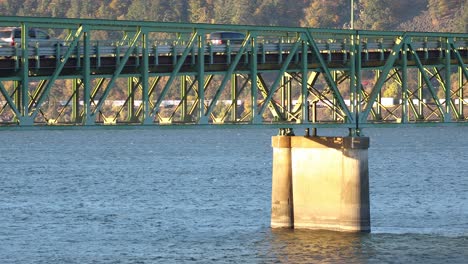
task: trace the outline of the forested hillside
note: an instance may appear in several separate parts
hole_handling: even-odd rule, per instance
[[[91,0],[0,0],[0,15],[16,15],[52,17],[87,18],[120,19],[158,21],[215,23],[226,24],[242,24],[344,28],[349,27],[350,15],[350,0],[210,0],[103,0],[99,1]],[[468,0],[354,0],[355,28],[364,29],[389,30],[468,32]]]

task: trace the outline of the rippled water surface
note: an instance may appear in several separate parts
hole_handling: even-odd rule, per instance
[[[243,128],[195,127],[187,128],[142,128],[2,129],[0,133],[0,263],[324,263],[468,263],[468,127],[367,129],[364,133],[371,138],[369,160],[372,234],[357,234],[300,230],[273,230],[269,228],[271,187],[271,137],[277,133],[276,129],[255,127]],[[344,135],[342,130],[318,131],[330,135]]]

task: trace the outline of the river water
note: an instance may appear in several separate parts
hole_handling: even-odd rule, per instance
[[[23,129],[0,129],[0,263],[468,263],[468,127],[365,129],[365,134],[370,137],[369,161],[372,232],[368,235],[306,230],[274,230],[270,229],[271,169],[272,158],[271,137],[277,133],[276,129],[260,127],[210,127],[162,127]],[[318,130],[325,135],[344,136],[345,130]]]

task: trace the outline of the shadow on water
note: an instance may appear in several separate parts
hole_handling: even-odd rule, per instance
[[[286,229],[272,229],[267,238],[268,249],[265,251],[268,255],[264,257],[275,263],[363,263],[363,257],[368,254],[363,254],[363,242],[370,234],[346,233],[329,231]]]
[[[467,263],[468,257],[467,245],[468,236],[458,236],[454,237],[415,233],[394,234],[384,233],[351,233],[313,230],[283,229],[270,229],[261,243],[262,247],[260,258],[267,263]]]

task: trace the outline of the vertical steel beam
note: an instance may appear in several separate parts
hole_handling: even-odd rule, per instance
[[[292,111],[292,78],[289,76],[291,75],[285,75],[284,78],[285,82],[286,94],[286,107],[285,116],[288,121],[289,119],[286,115]]]
[[[424,83],[423,78],[423,73],[420,71],[418,71],[418,95],[419,99],[418,106],[418,114],[419,118],[421,121],[424,120],[424,92],[423,87]]]
[[[148,28],[142,28],[141,42],[142,46],[141,54],[142,60],[140,67],[141,81],[141,103],[143,106],[142,110],[143,114],[141,122],[145,125],[149,125],[149,124],[153,123],[150,113],[149,90],[149,50],[150,48],[148,36]],[[157,54],[153,55],[157,57]]]
[[[408,49],[406,41],[403,43],[402,50],[402,64],[401,68],[402,74],[401,72],[402,94],[402,108],[401,119],[401,123],[407,123],[408,119],[408,62],[407,49]]]
[[[459,114],[458,119],[464,119],[464,107],[465,103],[464,98],[464,90],[465,85],[464,78],[468,81],[468,68],[465,63],[458,50],[453,38],[450,38],[449,43],[450,41],[450,46],[458,63],[458,83],[459,87],[458,92],[458,97],[459,101],[458,110]]]
[[[91,110],[91,67],[90,56],[91,52],[90,41],[91,36],[88,28],[84,27],[83,28],[84,55],[83,58],[83,112],[82,121],[84,125],[95,125],[95,119],[91,115],[92,111]],[[78,42],[79,34],[74,41]]]
[[[363,117],[361,121],[360,115],[363,102],[362,93],[363,89],[362,82],[362,45],[360,35],[358,31],[356,31],[356,41],[355,45],[356,49],[356,56],[357,60],[354,62],[356,63],[355,68],[356,79],[355,82],[355,97],[354,95],[355,101],[355,131],[352,133],[359,136],[360,130],[360,122],[364,122],[367,123],[367,118]]]
[[[356,35],[356,41],[355,45],[356,49],[356,59],[357,57],[355,69],[356,79],[355,92],[356,90],[355,100],[356,100],[355,104],[356,114],[356,120],[359,120],[359,114],[361,111],[361,107],[363,102],[362,93],[362,57],[361,58],[362,50],[362,45],[360,35],[358,32]]]
[[[337,121],[339,117],[338,112],[339,112],[339,108],[337,106],[337,101],[336,97],[333,97],[332,104],[333,117],[333,121]],[[333,70],[332,75],[333,82],[338,84],[338,71],[334,71]],[[317,102],[315,100],[314,105],[314,110],[316,107]],[[349,72],[348,73],[349,75]]]
[[[184,75],[180,77],[180,97],[181,95],[180,109],[181,121],[188,121],[187,110],[188,110],[187,99],[188,93],[187,80],[188,76]]]
[[[204,52],[206,45],[206,39],[205,32],[201,29],[198,33],[197,39],[198,43],[197,42],[198,50],[197,76],[198,92],[198,124],[208,124],[208,117],[205,111],[205,59]]]
[[[284,73],[281,79],[280,89],[281,97],[281,108],[280,112],[283,118],[285,118],[286,117],[288,112],[287,107],[288,102],[286,101],[288,100],[287,97],[287,78],[285,74]]]
[[[302,75],[301,84],[301,98],[300,96],[301,104],[301,114],[302,112],[301,121],[303,123],[308,123],[308,111],[309,107],[308,100],[308,47],[306,43],[303,39],[302,44],[302,56],[301,71]]]
[[[150,115],[149,96],[149,50],[150,48],[148,34],[148,28],[141,28],[142,34],[142,62],[140,66],[141,81],[142,91],[142,114],[143,114],[141,122],[145,125],[152,124],[153,120]],[[157,54],[154,55],[157,56]]]
[[[253,52],[251,53],[250,68],[251,90],[251,123],[256,124],[258,124],[262,122],[262,114],[260,110],[259,111],[257,103],[258,97],[258,78],[257,57],[256,50],[257,52],[256,38],[252,37],[248,37],[252,39],[251,40],[250,44]]]
[[[34,118],[30,116],[29,111],[29,106],[30,102],[29,97],[29,46],[28,48],[29,42],[29,25],[26,23],[21,23],[21,86],[18,91],[20,95],[20,101],[18,106],[21,112],[21,116],[19,118],[19,124],[22,126],[28,126],[33,125]]]
[[[131,122],[135,121],[135,92],[139,83],[139,82],[135,80],[135,77],[128,77],[127,80],[127,92],[128,96],[127,103],[127,122]],[[144,109],[143,111],[143,116],[144,114]]]
[[[289,115],[291,112],[291,81],[292,79],[288,74],[284,73],[281,79],[280,90],[281,88],[281,108],[280,112],[284,120],[290,121],[292,120],[289,120]]]
[[[376,99],[378,103],[376,107],[376,119],[380,121],[381,119],[382,121],[382,104],[381,106],[382,99],[381,101],[382,95],[382,91],[380,91],[377,96],[377,99]],[[373,71],[375,72],[375,78],[378,80],[380,77],[381,71],[377,69],[377,70]]]
[[[22,92],[21,94],[22,85],[21,81],[20,81],[14,80],[16,81],[13,81],[13,98],[19,114],[15,117],[17,122],[19,122],[19,118],[21,117],[23,113],[22,108]]]
[[[230,118],[232,122],[236,122],[237,118],[237,101],[238,97],[237,92],[238,80],[238,76],[237,74],[233,74],[231,78],[231,118]]]
[[[445,79],[444,83],[445,89],[445,104],[444,121],[448,123],[451,119],[451,102],[452,104],[451,95],[451,54],[450,56],[451,52],[450,40],[448,36],[445,40]]]
[[[75,77],[72,81],[72,93],[73,91],[72,100],[72,106],[71,121],[75,124],[81,123],[80,110],[80,101],[79,92],[81,83],[79,79]]]
[[[463,66],[459,66],[458,69],[458,87],[459,85],[458,94],[458,110],[460,114],[460,119],[464,119],[464,104],[465,106],[464,97],[464,82],[463,78],[464,78],[462,69],[461,67]]]
[[[360,54],[356,54],[357,50],[356,45],[360,45],[357,42],[357,33],[353,33],[351,36],[350,51],[350,60],[349,75],[350,81],[349,85],[350,85],[349,89],[350,97],[350,113],[353,117],[355,116],[357,111],[356,108],[357,95],[356,86],[356,70],[357,60],[359,60],[358,56],[360,56]]]

